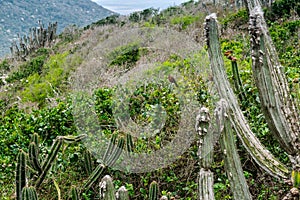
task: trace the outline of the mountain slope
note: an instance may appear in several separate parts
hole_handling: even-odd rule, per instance
[[[37,26],[39,19],[45,24],[57,21],[58,23],[58,31],[60,32],[65,27],[71,24],[75,24],[79,26],[84,26],[114,13],[91,1],[83,0],[71,1],[73,0],[55,0],[51,1],[41,0],[42,1],[34,0],[8,0],[6,1],[0,1],[0,42],[1,46],[0,53],[0,57],[8,53],[9,49],[10,41],[17,37],[17,33],[23,35],[27,33],[29,28]]]

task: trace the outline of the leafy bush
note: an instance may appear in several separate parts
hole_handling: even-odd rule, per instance
[[[0,64],[0,71],[8,71],[10,68],[10,66],[7,60],[8,59],[4,59]]]
[[[199,16],[185,15],[187,16],[175,17],[171,19],[171,24],[175,25],[179,25],[182,30],[184,30],[190,25],[194,23],[200,19],[200,17]]]
[[[289,18],[291,15],[291,11],[294,10],[299,17],[300,15],[300,5],[299,1],[293,0],[277,0],[273,3],[272,3],[271,7],[267,9],[265,9],[265,15],[267,19],[271,22],[271,21],[275,21],[276,19],[285,18]]]
[[[7,79],[5,80],[9,83],[11,83],[17,80],[25,79],[26,78],[35,73],[36,73],[40,74],[42,71],[43,65],[47,57],[44,55],[43,55],[32,59],[26,63],[20,66],[20,68],[16,71],[9,75]]]
[[[135,43],[131,43],[133,44],[130,44],[116,48],[116,49],[109,53],[108,57],[110,61],[109,65],[112,66],[112,65],[121,66],[129,66],[129,67],[136,63],[139,59],[141,55],[142,51],[139,44]]]
[[[238,12],[230,14],[226,17],[223,19],[222,19],[221,23],[224,27],[225,28],[230,27],[235,29],[235,28],[240,26],[243,25],[248,24],[249,18],[249,16],[246,9],[242,9],[238,11]]]
[[[62,54],[57,54],[50,57],[48,62],[44,64],[43,74],[35,73],[28,77],[26,86],[22,92],[21,93],[22,98],[25,102],[29,101],[33,102],[37,102],[40,106],[44,104],[47,97],[53,97],[53,96],[60,85],[65,78],[64,74],[65,75],[63,66],[65,62],[68,52],[66,52]]]

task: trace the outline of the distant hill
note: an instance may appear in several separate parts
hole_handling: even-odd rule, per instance
[[[13,39],[17,38],[17,34],[23,35],[28,33],[30,27],[38,26],[38,20],[41,20],[46,27],[49,22],[58,22],[58,32],[62,31],[64,27],[73,24],[80,26],[84,26],[103,18],[113,14],[113,12],[104,8],[96,3],[89,0],[50,0],[52,1],[44,0],[7,0],[3,1],[0,1],[0,45],[0,57],[1,57],[9,53],[9,47]]]

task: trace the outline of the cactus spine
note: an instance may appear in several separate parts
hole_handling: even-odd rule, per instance
[[[38,200],[38,198],[37,193],[35,188],[31,186],[32,187],[24,187],[22,191],[22,200]]]
[[[18,155],[17,162],[16,180],[16,190],[17,200],[22,200],[22,190],[26,185],[26,155],[24,151],[22,150],[21,149]]]
[[[153,181],[150,185],[149,192],[149,200],[157,200],[158,198],[158,186],[157,182]]]

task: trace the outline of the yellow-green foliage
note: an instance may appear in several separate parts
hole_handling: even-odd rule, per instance
[[[49,97],[53,96],[56,90],[64,79],[65,77],[64,69],[63,67],[65,63],[68,52],[64,52],[64,53],[51,56],[48,61],[44,65],[42,74],[34,73],[33,75],[29,76],[27,80],[26,81],[27,83],[24,89],[21,93],[21,98],[26,102],[28,101],[35,102],[39,103],[41,105],[44,103],[46,98]]]
[[[194,23],[200,19],[200,16],[197,16],[187,15],[185,16],[175,17],[172,19],[171,20],[171,24],[176,25],[180,25],[182,30],[186,29],[188,26]]]

